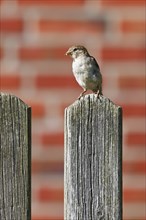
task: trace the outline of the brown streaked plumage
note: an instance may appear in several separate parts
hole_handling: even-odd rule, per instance
[[[72,69],[74,75],[76,79],[79,84],[83,89],[84,90],[80,95],[78,99],[80,99],[84,94],[87,90],[90,90],[99,95],[98,96],[102,95],[102,77],[99,66],[94,57],[90,56],[90,55],[85,47],[80,45],[76,45],[78,46],[74,46],[70,47],[66,53],[66,55],[68,55],[72,57],[73,58]]]

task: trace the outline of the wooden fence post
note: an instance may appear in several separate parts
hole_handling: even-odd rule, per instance
[[[122,220],[122,109],[118,106],[117,106],[107,98],[103,97],[99,100],[96,95],[92,94],[91,95],[87,95],[74,103],[65,110],[65,166],[64,189],[65,193],[64,204],[64,220]]]
[[[12,95],[0,93],[0,146],[0,220],[31,220],[31,108],[18,98]]]

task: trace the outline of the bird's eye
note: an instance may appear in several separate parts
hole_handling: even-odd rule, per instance
[[[74,48],[73,50],[74,52],[77,51],[77,48]]]

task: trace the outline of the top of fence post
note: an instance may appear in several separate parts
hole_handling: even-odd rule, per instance
[[[76,101],[65,110],[65,166],[64,189],[65,193],[64,204],[65,208],[64,212],[65,220],[81,220],[85,219],[92,220],[122,220],[122,109],[107,98],[102,96],[99,100],[95,94],[90,94]]]
[[[0,219],[11,220],[17,220],[21,219],[26,220],[31,220],[31,108],[25,104],[22,100],[12,95],[3,93],[1,91],[0,96],[0,132],[1,136],[0,157],[0,190],[1,194],[0,209]]]

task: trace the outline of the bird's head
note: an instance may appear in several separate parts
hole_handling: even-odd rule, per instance
[[[78,46],[74,46],[70,47],[66,53],[66,55],[68,55],[72,57],[74,59],[80,56],[85,55],[89,55],[88,51],[87,50],[84,46],[76,45]]]

